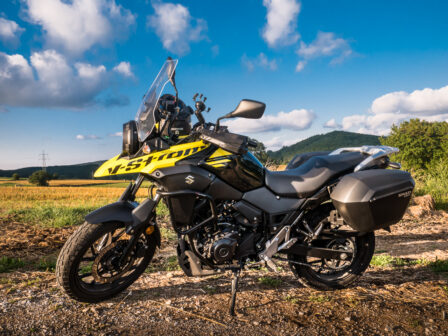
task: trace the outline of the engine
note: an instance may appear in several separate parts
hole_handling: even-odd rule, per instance
[[[189,275],[204,275],[208,273],[206,264],[221,267],[235,265],[238,261],[256,253],[255,247],[257,240],[261,239],[261,234],[257,233],[257,227],[250,223],[240,212],[234,202],[224,202],[218,205],[217,213],[219,214],[218,221],[215,225],[211,224],[203,227],[193,235],[191,240],[188,239],[181,244],[178,251],[179,262],[183,270]],[[194,250],[202,257],[198,259],[196,254],[191,252]],[[198,274],[198,268],[194,269],[196,265],[200,265]]]

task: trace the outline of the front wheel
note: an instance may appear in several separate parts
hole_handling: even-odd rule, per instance
[[[56,267],[56,276],[59,284],[69,296],[76,300],[84,302],[98,302],[114,296],[130,286],[145,270],[154,255],[157,244],[155,233],[149,235],[144,232],[139,235],[127,258],[123,258],[124,252],[129,244],[131,237],[125,233],[125,229],[122,223],[116,222],[96,224],[85,223],[78,228],[66,242],[59,255]]]

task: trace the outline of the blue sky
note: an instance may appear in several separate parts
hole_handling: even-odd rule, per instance
[[[334,1],[312,0],[181,1],[57,0],[13,0],[0,3],[0,169],[16,168],[40,164],[38,155],[43,149],[49,154],[49,165],[78,163],[105,159],[117,154],[121,149],[120,131],[124,122],[134,118],[141,99],[168,55],[179,59],[176,78],[181,98],[189,105],[194,92],[204,93],[212,110],[205,118],[211,121],[230,111],[245,97],[267,103],[265,117],[258,121],[238,119],[227,122],[231,130],[255,137],[272,149],[277,149],[313,135],[338,129],[373,134],[387,134],[392,124],[417,117],[429,120],[448,120],[448,3],[444,1]]]

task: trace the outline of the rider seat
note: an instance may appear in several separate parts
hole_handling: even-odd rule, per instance
[[[354,167],[364,160],[366,156],[358,152],[349,152],[336,155],[324,155],[311,157],[307,161],[296,168],[283,171],[272,171],[266,170],[265,175],[265,180],[266,186],[279,196],[296,198],[298,197],[303,198],[311,196],[315,193],[328,181],[348,172],[353,171]]]

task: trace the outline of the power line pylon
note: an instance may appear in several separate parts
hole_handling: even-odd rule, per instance
[[[42,162],[42,170],[45,171],[46,171],[46,165],[48,158],[48,154],[43,150],[41,154],[39,154],[40,159]]]

